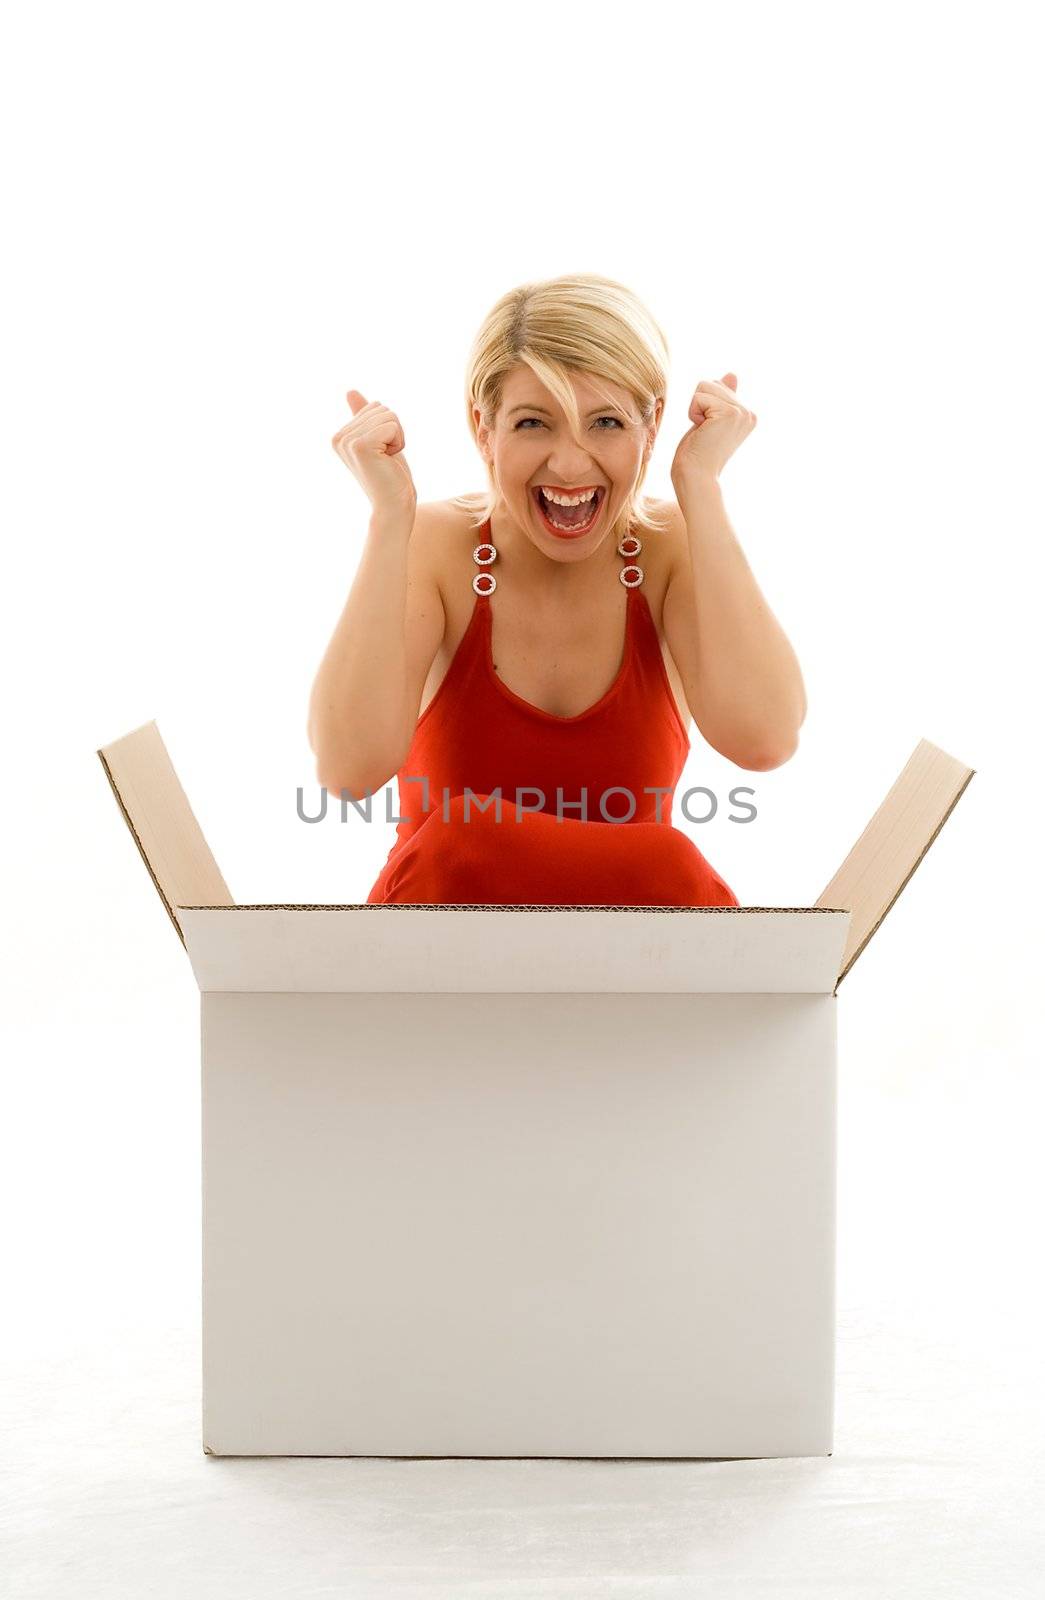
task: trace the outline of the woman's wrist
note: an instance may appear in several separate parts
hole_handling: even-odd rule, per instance
[[[684,474],[672,480],[677,497],[681,501],[683,497],[696,495],[721,488],[718,474],[710,468],[691,468]]]
[[[374,537],[383,540],[398,540],[407,541],[412,533],[416,514],[416,505],[392,508],[377,508],[372,510],[369,525],[370,534]]]

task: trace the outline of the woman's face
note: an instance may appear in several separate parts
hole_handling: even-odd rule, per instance
[[[658,430],[664,401],[658,401],[653,422],[643,425],[633,395],[618,385],[577,372],[570,375],[581,419],[580,441],[572,436],[562,407],[526,365],[520,364],[506,378],[500,407],[491,430],[484,427],[476,409],[477,440],[485,459],[492,465],[506,512],[542,552],[559,561],[579,561],[592,554],[607,537],[627,496],[633,490]],[[578,492],[595,491],[594,496],[574,511],[548,502],[541,489],[566,493],[571,499]]]

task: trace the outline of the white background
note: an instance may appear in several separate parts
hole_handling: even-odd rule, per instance
[[[1038,70],[1021,7],[289,5],[26,7],[6,26],[3,56],[5,577],[4,959],[5,1557],[19,1596],[324,1594],[685,1595],[706,1579],[718,1595],[1030,1595],[1043,1557],[1040,1242],[1041,571]],[[95,749],[154,718],[234,896],[249,901],[363,901],[392,841],[393,828],[296,820],[296,788],[317,793],[305,728],[310,683],[347,595],[366,523],[366,500],[329,445],[351,386],[397,410],[422,501],[486,485],[464,421],[464,356],[488,306],[515,283],[581,269],[633,286],[668,333],[674,367],[648,490],[663,496],[695,383],[733,370],[760,423],[723,475],[728,512],[761,587],[799,654],[810,703],[797,755],[773,773],[742,773],[694,739],[683,784],[756,787],[757,823],[682,825],[748,906],[814,902],[923,735],[978,770],[965,796],[840,993],[839,1434],[828,1461],[718,1464],[206,1462],[198,1435],[198,1009],[192,974],[109,792]]]

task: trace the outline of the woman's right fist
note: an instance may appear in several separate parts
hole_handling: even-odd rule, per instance
[[[346,397],[354,416],[332,439],[333,448],[359,482],[375,511],[398,513],[415,511],[417,502],[416,489],[404,455],[405,439],[403,429],[396,414],[378,401],[367,402],[359,391],[349,390]]]

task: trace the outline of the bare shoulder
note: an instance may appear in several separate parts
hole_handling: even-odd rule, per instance
[[[475,529],[467,509],[452,499],[417,503],[414,527],[422,543],[434,550],[455,543],[459,544]]]
[[[418,502],[415,511],[412,541],[416,540],[420,551],[433,555],[446,544],[448,536],[459,524],[462,513],[450,500]]]
[[[663,638],[664,610],[667,596],[677,573],[689,557],[688,536],[682,512],[675,500],[650,498],[645,501],[645,508],[660,525],[653,531],[639,530],[643,545],[642,554],[637,558],[647,576],[644,587],[649,605]]]
[[[448,638],[454,638],[459,627],[455,607],[447,602],[453,586],[448,583],[449,552],[453,544],[453,508],[448,501],[417,503],[409,542],[405,623],[408,680],[413,703],[420,706],[432,670]]]
[[[418,503],[411,543],[417,542],[417,558],[423,563],[430,580],[437,584],[445,607],[460,589],[460,574],[473,570],[471,556],[479,537],[473,514],[465,505],[451,499]],[[468,579],[468,599],[474,599]]]
[[[469,610],[472,599],[471,578],[474,572],[472,553],[480,538],[471,501],[477,509],[482,496],[466,496],[417,504],[412,542],[417,544],[417,557],[430,580],[437,583],[448,612],[455,611],[463,593]],[[644,535],[645,550],[642,558],[647,574],[648,597],[655,614],[659,616],[664,594],[680,562],[689,562],[688,534],[682,511],[675,500],[650,498],[646,503],[664,526],[654,534]]]
[[[673,573],[679,560],[688,560],[688,532],[684,516],[676,500],[672,499],[652,500],[652,506],[664,523],[663,539],[670,565],[669,577]]]

